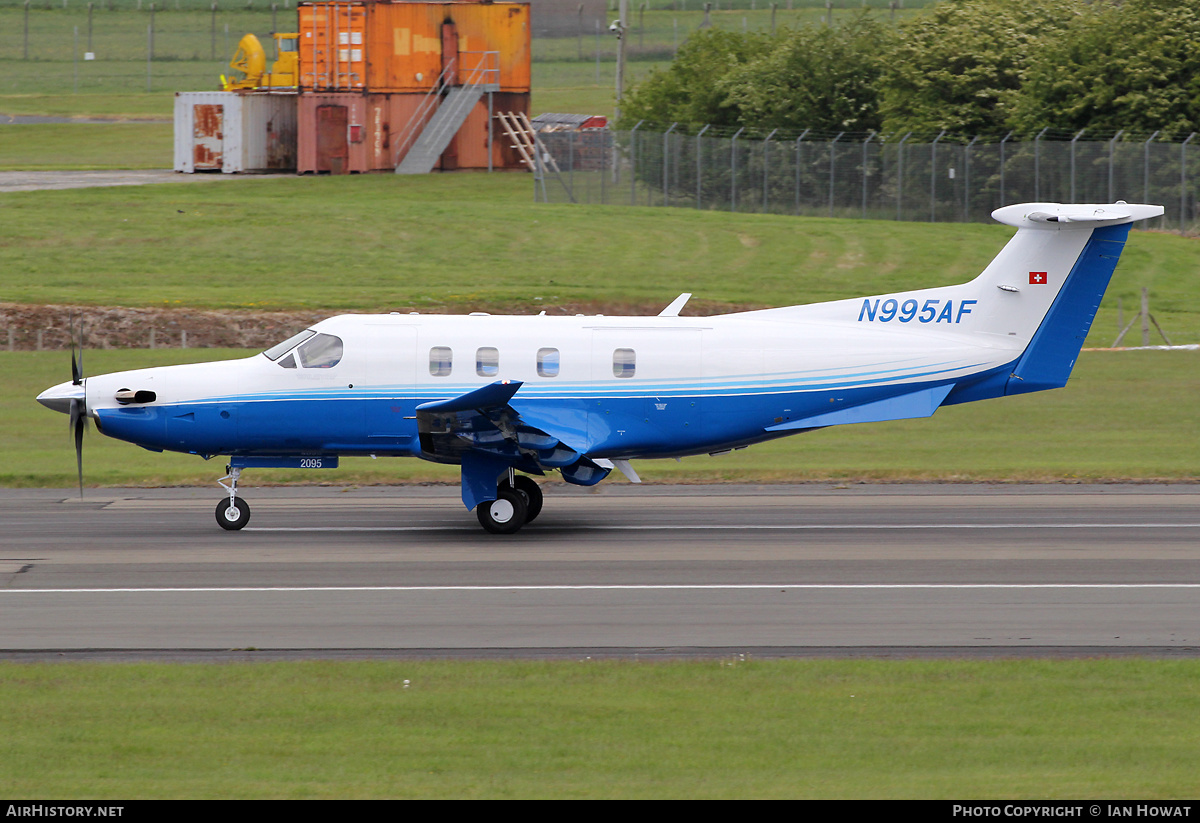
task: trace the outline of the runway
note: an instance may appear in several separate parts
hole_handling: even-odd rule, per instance
[[[223,532],[212,518],[220,489],[88,490],[82,503],[71,490],[0,490],[0,656],[21,659],[67,652],[80,657],[146,657],[465,656],[757,654],[1019,655],[1141,654],[1191,656],[1200,653],[1200,485],[959,486],[951,485],[655,486],[603,485],[587,491],[551,482],[542,516],[515,536],[488,536],[459,502],[457,488],[244,488],[253,519],[242,532]]]

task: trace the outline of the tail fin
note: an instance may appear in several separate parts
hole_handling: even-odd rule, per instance
[[[991,287],[1001,292],[978,317],[976,331],[999,334],[1029,342],[1007,382],[1004,394],[1017,394],[1065,386],[1114,270],[1133,222],[1162,215],[1162,206],[1118,204],[1104,205],[1068,205],[1037,203],[1009,206],[992,212],[996,220],[1019,228],[1015,236],[970,287],[976,287],[981,295]]]

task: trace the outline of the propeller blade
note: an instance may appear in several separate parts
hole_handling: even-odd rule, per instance
[[[69,312],[69,331],[71,346],[71,360],[72,382],[75,385],[82,385],[82,344],[80,340],[80,349],[78,363],[76,357],[76,343],[75,326],[73,316],[73,312]]]
[[[73,435],[77,461],[77,469],[80,497],[83,498],[82,450],[84,433],[87,423],[84,402],[78,399],[72,399],[70,403],[70,425]]]
[[[85,325],[83,316],[81,316],[79,327],[79,377],[81,384],[84,376],[84,354],[86,335]]]

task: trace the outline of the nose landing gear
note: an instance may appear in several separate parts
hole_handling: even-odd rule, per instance
[[[228,491],[229,496],[218,503],[215,513],[216,521],[223,529],[232,531],[239,530],[247,524],[250,518],[250,508],[247,502],[236,496],[236,487],[242,468],[234,467],[227,467],[228,474],[218,480],[219,484]],[[222,481],[229,479],[229,485]]]

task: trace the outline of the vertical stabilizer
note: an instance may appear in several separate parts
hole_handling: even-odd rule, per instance
[[[1005,394],[1016,394],[1061,387],[1065,385],[1105,293],[1133,222],[1162,215],[1163,207],[1125,204],[1099,205],[1069,205],[1038,203],[1010,206],[993,212],[994,219],[1019,228],[1015,236],[975,283],[982,288],[993,287],[1001,294],[994,295],[994,310],[987,331],[1017,337],[1028,342],[1005,387]]]

